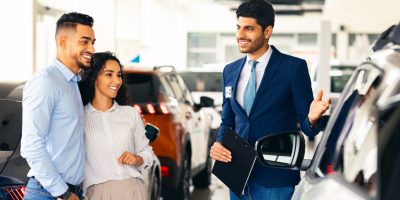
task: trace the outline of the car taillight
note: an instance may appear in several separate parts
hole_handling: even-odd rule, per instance
[[[167,115],[167,114],[171,113],[170,112],[168,108],[167,105],[166,105],[162,103],[160,105],[160,109],[162,113]]]
[[[147,111],[151,114],[155,114],[156,112],[154,106],[152,104],[148,104],[146,105]]]
[[[161,103],[149,103],[145,104],[133,104],[132,106],[137,109],[140,114],[160,114],[167,115],[171,114],[171,110],[169,106],[167,104]]]
[[[137,109],[140,114],[142,114],[143,111],[142,110],[140,106],[141,105],[135,104],[132,106]]]
[[[8,187],[4,187],[0,188],[0,199],[20,200],[23,200],[26,188],[25,186],[6,186]]]
[[[167,166],[161,166],[161,173],[162,177],[166,177],[170,175],[169,172],[169,167]]]
[[[332,164],[328,164],[327,169],[327,174],[336,174],[336,172],[337,171],[333,170],[333,168]]]

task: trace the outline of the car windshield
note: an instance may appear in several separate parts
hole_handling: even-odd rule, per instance
[[[142,103],[157,102],[159,87],[160,89],[160,84],[158,80],[159,79],[153,78],[153,74],[127,74],[126,77],[126,84],[127,86],[129,99],[131,103]]]
[[[181,75],[183,78],[185,82],[191,91],[204,91],[217,92],[221,92],[221,83],[222,73],[220,72],[182,72]]]

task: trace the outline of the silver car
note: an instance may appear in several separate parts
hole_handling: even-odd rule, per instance
[[[397,189],[400,182],[400,99],[400,25],[396,25],[382,33],[380,37],[375,43],[373,47],[374,52],[361,64],[357,68],[346,85],[337,105],[326,126],[323,137],[319,144],[312,160],[304,159],[305,144],[302,134],[297,131],[276,134],[272,136],[267,136],[257,141],[256,148],[259,159],[264,165],[291,170],[308,170],[295,190],[292,200],[333,199],[400,199],[400,190]],[[272,143],[279,143],[282,145],[268,145]]]

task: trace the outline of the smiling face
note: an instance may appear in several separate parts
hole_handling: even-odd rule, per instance
[[[270,36],[272,32],[272,27],[268,26],[263,32],[261,25],[257,24],[256,19],[249,17],[239,17],[237,23],[237,27],[236,36],[240,52],[249,54],[252,59],[256,59],[264,54],[268,49],[268,41]]]
[[[89,26],[83,25],[78,23],[75,30],[67,30],[60,34],[58,39],[59,51],[57,58],[63,63],[74,73],[78,73],[80,69],[85,69],[90,67],[90,61],[91,57],[94,52],[95,35],[93,29]]]
[[[111,100],[115,98],[122,84],[121,67],[117,61],[113,60],[107,60],[104,66],[104,67],[99,73],[96,80],[95,85],[95,97],[93,98],[106,98],[107,100]]]

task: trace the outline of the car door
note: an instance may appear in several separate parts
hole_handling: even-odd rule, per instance
[[[20,83],[0,83],[0,175],[14,177],[24,180],[27,180],[26,175],[29,169],[29,167],[24,159],[20,155],[20,141],[22,130],[22,105],[21,101],[22,97],[22,91],[23,85]]]
[[[372,165],[375,163],[374,156],[376,152],[376,134],[371,134],[374,125],[369,117],[373,115],[369,105],[373,105],[376,89],[379,85],[379,81],[383,74],[381,69],[372,63],[364,63],[358,67],[347,84],[334,112],[329,120],[323,136],[314,156],[310,167],[305,176],[296,188],[293,199],[318,199],[325,198],[329,196],[333,198],[340,194],[338,188],[353,186],[352,187],[354,199],[359,198],[368,198],[367,192],[363,191],[359,192],[355,182],[355,178],[358,174],[349,175],[351,170],[351,166],[359,162],[356,158],[349,159],[349,157],[343,158],[344,152],[350,150],[345,146],[352,142],[358,143],[358,147],[357,151],[365,150],[366,155],[372,157]],[[328,182],[342,182],[339,184],[333,184],[331,188],[327,188]],[[370,169],[369,175],[371,177],[377,169]],[[321,192],[322,188],[327,191]],[[362,128],[359,124],[363,124]]]
[[[378,178],[380,181],[380,190],[378,194],[379,199],[384,200],[390,200],[400,196],[400,190],[397,188],[400,183],[400,175],[399,171],[400,165],[400,119],[400,100],[399,96],[400,90],[400,84],[397,82],[397,97],[391,98],[389,102],[380,106],[378,116],[378,120],[386,122],[377,127],[379,132],[378,140],[379,144],[378,151]]]

